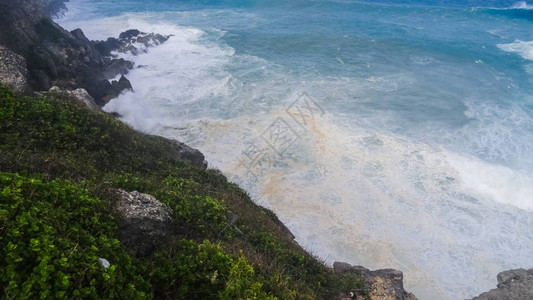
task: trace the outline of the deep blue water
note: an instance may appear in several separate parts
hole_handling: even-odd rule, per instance
[[[495,286],[496,273],[509,268],[533,267],[533,134],[533,8],[523,1],[389,1],[309,0],[203,1],[71,0],[68,13],[58,22],[69,29],[80,27],[93,39],[102,39],[130,28],[173,34],[168,42],[132,59],[141,67],[128,75],[136,91],[113,100],[105,109],[120,112],[126,122],[141,130],[182,140],[202,150],[212,164],[249,191],[256,201],[274,210],[297,237],[298,242],[330,263],[338,259],[375,268],[392,267],[404,270],[406,286],[422,299],[455,299],[472,297]],[[271,162],[247,161],[251,145],[273,152],[264,134],[281,117],[293,138],[288,148],[276,148]],[[309,95],[325,114],[317,114],[305,124],[287,114],[301,103],[302,95]]]

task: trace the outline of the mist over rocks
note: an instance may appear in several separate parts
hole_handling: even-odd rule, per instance
[[[165,42],[169,37],[154,33],[142,33],[134,28],[123,33],[118,38],[110,38],[105,41],[92,41],[87,38],[81,29],[76,29],[69,32],[51,20],[49,16],[57,14],[64,10],[64,1],[58,0],[24,0],[20,1],[0,0],[0,43],[2,51],[0,71],[0,81],[10,86],[19,92],[38,91],[47,91],[53,86],[68,90],[85,89],[100,107],[124,91],[133,89],[130,82],[125,76],[134,66],[133,62],[118,57],[117,53],[126,53],[136,55],[146,52],[148,47],[155,46]],[[120,76],[119,80],[110,80]]]

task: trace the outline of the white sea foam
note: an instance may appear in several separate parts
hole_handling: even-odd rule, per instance
[[[169,123],[174,124],[176,119],[183,119],[186,114],[188,119],[193,119],[201,116],[205,117],[209,112],[203,110],[200,112],[201,101],[209,101],[217,97],[221,97],[226,91],[227,74],[223,70],[223,65],[233,53],[233,48],[221,48],[215,44],[204,44],[200,42],[204,33],[200,30],[192,28],[167,27],[168,32],[173,35],[167,42],[155,48],[151,48],[149,53],[133,58],[138,68],[132,71],[128,76],[134,87],[135,91],[124,94],[110,102],[104,109],[118,112],[134,127],[147,132],[153,133],[156,129]]]
[[[533,6],[526,3],[528,2],[524,1],[520,1],[518,2],[517,2],[510,7],[513,9],[533,9]]]
[[[490,288],[492,277],[504,268],[518,267],[524,261],[531,261],[533,257],[528,249],[533,246],[532,234],[529,229],[533,224],[531,213],[514,207],[528,208],[531,176],[427,145],[411,142],[403,138],[368,132],[361,128],[333,124],[334,115],[315,121],[310,129],[298,131],[301,138],[258,179],[250,174],[242,165],[243,153],[249,145],[261,141],[258,137],[270,122],[285,115],[284,110],[274,111],[267,115],[243,116],[229,120],[205,120],[188,124],[180,129],[167,128],[159,133],[188,140],[191,136],[202,137],[194,142],[213,162],[234,180],[244,187],[262,204],[274,210],[296,236],[299,243],[330,263],[341,260],[376,268],[394,267],[404,271],[406,287],[415,291],[421,299],[449,299],[464,295],[473,296]],[[456,281],[469,282],[469,286],[456,285]]]
[[[162,22],[152,22],[158,15],[147,13],[138,13],[85,21],[65,21],[64,24],[70,28],[82,26],[87,36],[93,39],[104,39],[109,36],[118,36],[120,32],[132,28],[145,32],[154,32],[170,36],[169,40],[159,46],[148,48],[146,53],[136,56],[129,53],[117,53],[117,55],[135,62],[135,68],[126,75],[134,87],[134,92],[127,92],[114,99],[103,108],[107,111],[118,112],[124,120],[137,129],[149,133],[154,133],[162,127],[174,124],[176,120],[191,119],[198,117],[205,117],[209,114],[205,109],[207,105],[198,103],[204,101],[213,101],[227,94],[228,73],[224,71],[224,66],[235,51],[229,47],[220,45],[208,39],[204,31],[191,27],[185,27]],[[222,36],[223,32],[218,33]]]
[[[516,40],[515,42],[506,44],[498,44],[497,46],[504,51],[517,53],[525,59],[528,60],[533,60],[533,41],[526,41]]]
[[[502,166],[485,163],[473,157],[460,156],[456,154],[448,153],[447,156],[449,163],[457,170],[462,182],[470,195],[474,195],[478,198],[484,198],[515,206],[522,209],[533,211],[533,176],[522,171],[513,170],[509,168]]]

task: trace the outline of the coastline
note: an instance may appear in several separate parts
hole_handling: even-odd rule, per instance
[[[32,0],[28,0],[16,7],[16,12],[3,22],[4,33],[9,32],[26,33],[21,35],[22,39],[11,39],[6,36],[1,37],[4,41],[8,41],[1,49],[2,57],[1,80],[18,93],[70,98],[90,110],[99,111],[98,107],[104,105],[124,91],[134,89],[125,76],[133,67],[133,63],[123,59],[111,58],[111,51],[136,53],[137,49],[133,44],[140,42],[149,47],[164,43],[168,38],[155,33],[142,33],[134,29],[123,32],[118,38],[110,38],[106,41],[89,41],[80,29],[68,32],[47,17],[56,14],[65,8],[62,1],[51,0],[47,1],[33,0],[35,5],[31,5]],[[349,299],[363,299],[361,295],[374,295],[374,299],[386,299],[392,293],[406,299],[417,299],[403,289],[402,272],[392,270],[382,270],[380,276],[370,275],[366,277],[370,287],[363,292],[357,290]],[[192,165],[205,169],[208,165],[199,151],[177,141],[172,141],[176,158],[189,161]],[[356,267],[353,272],[349,267],[334,270],[341,276],[350,276],[356,274],[372,272],[362,267]],[[13,6],[6,6],[4,12],[11,12],[15,10]],[[286,227],[280,224],[287,235],[292,236]],[[28,70],[20,69],[20,65],[28,64]],[[394,279],[384,281],[380,278],[389,276]],[[108,82],[119,75],[121,79]],[[25,7],[32,7],[32,11],[25,11]],[[14,17],[20,21],[9,23]],[[16,73],[15,79],[9,74]],[[24,19],[28,15],[33,17]],[[390,271],[395,275],[388,275]],[[36,47],[39,52],[35,52]],[[69,68],[70,72],[65,71]]]
[[[136,88],[126,83],[126,76],[124,76],[123,80],[121,76],[122,84],[119,79],[116,84],[110,83],[111,87],[105,93],[97,92],[93,89],[90,93],[93,99],[99,99],[94,101],[96,103],[100,106],[127,89]],[[60,88],[69,90],[79,88],[87,88],[91,91],[91,81],[94,79],[86,79],[80,80],[81,84],[76,83],[72,84],[69,79],[65,79],[58,75],[58,79],[52,79],[50,85],[55,81]],[[38,72],[37,73],[41,76],[32,75],[33,79],[29,79],[30,85],[42,87],[49,87],[46,83],[47,79]],[[108,80],[116,77],[117,74],[123,75],[127,75],[127,71],[129,63],[127,61],[123,61],[118,64],[120,64],[119,71],[113,76],[104,75],[105,79]],[[100,57],[104,56],[97,46],[89,44],[84,44],[87,52],[100,53],[95,56],[95,61],[99,60]],[[87,40],[81,31],[75,31],[77,32],[63,33],[71,38],[69,35],[73,36],[76,42],[83,42]],[[100,64],[98,72],[103,74],[113,63],[107,63]],[[53,67],[49,67],[45,72],[48,77],[54,73],[52,71]],[[72,45],[69,41],[65,47],[73,49]],[[23,92],[27,92],[28,87],[24,87],[19,91]],[[98,82],[102,82],[100,75],[98,75],[96,81]],[[35,74],[34,70],[30,69],[28,73]],[[54,25],[52,28],[58,29]],[[19,70],[19,74],[24,72]],[[195,156],[194,160],[197,160],[197,156]],[[109,91],[113,91],[115,93],[107,92]],[[121,86],[117,89],[117,85]],[[395,299],[403,299],[398,297]],[[78,81],[77,79],[73,81]]]

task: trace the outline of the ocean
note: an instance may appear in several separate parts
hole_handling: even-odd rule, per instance
[[[140,131],[175,138],[203,151],[211,167],[219,169],[232,181],[244,188],[257,203],[272,209],[294,234],[298,243],[330,265],[336,260],[372,268],[395,268],[403,271],[405,287],[421,299],[466,299],[496,287],[496,273],[510,268],[533,268],[533,4],[511,1],[400,0],[366,1],[340,0],[69,0],[68,11],[56,21],[69,30],[81,27],[90,39],[102,40],[131,28],[171,35],[168,41],[138,56],[119,54],[134,61],[137,66],[127,76],[135,89],[111,101],[103,109],[120,113],[122,120]]]

